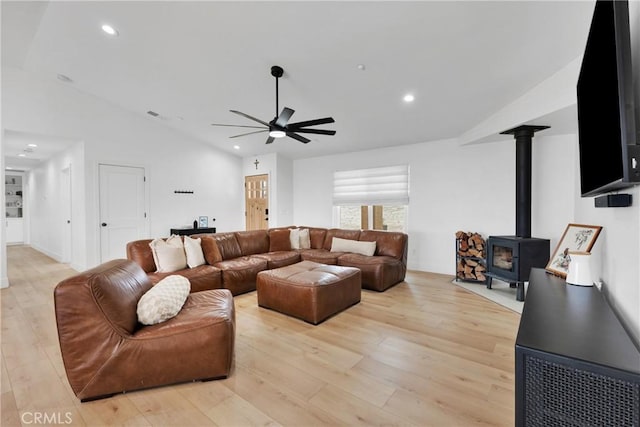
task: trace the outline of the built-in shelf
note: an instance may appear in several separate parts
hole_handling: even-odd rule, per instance
[[[22,218],[23,214],[23,188],[22,184],[23,177],[20,175],[7,175],[5,177],[5,210],[7,218]]]

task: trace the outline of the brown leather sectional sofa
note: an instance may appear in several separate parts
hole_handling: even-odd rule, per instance
[[[54,291],[55,311],[60,347],[66,373],[72,390],[82,402],[110,396],[122,392],[196,380],[208,380],[227,377],[232,370],[235,336],[235,310],[233,297],[228,290],[218,289],[192,293],[188,296],[180,312],[174,317],[164,322],[148,326],[139,324],[137,314],[138,301],[152,286],[148,276],[137,264],[129,260],[113,260],[64,280],[57,285]]]
[[[257,274],[261,271],[286,266],[305,260],[326,264],[356,267],[362,271],[362,287],[370,290],[383,291],[404,280],[406,272],[408,237],[405,233],[370,230],[331,229],[311,227],[298,227],[309,229],[311,247],[306,249],[292,249],[289,240],[289,229],[295,227],[284,227],[264,230],[229,232],[213,234],[199,234],[191,237],[202,239],[201,243],[207,264],[170,273],[158,273],[149,244],[151,239],[139,240],[127,243],[127,257],[139,264],[148,275],[153,284],[170,274],[179,274],[189,278],[193,292],[210,289],[227,288],[235,295],[255,290]],[[334,237],[350,240],[376,242],[376,248],[373,256],[369,256],[346,252],[331,252],[332,241]]]

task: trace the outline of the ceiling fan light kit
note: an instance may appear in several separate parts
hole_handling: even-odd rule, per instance
[[[270,144],[277,138],[281,138],[287,136],[306,144],[311,140],[299,134],[302,133],[307,133],[325,135],[335,135],[336,131],[332,130],[318,129],[308,129],[309,126],[332,123],[336,122],[330,117],[292,123],[288,123],[295,110],[286,107],[278,114],[279,108],[278,79],[283,76],[284,72],[282,67],[275,65],[271,67],[271,74],[276,80],[276,117],[268,123],[245,113],[235,110],[229,110],[231,112],[261,124],[263,126],[230,125],[226,124],[212,124],[212,126],[224,126],[261,129],[229,137],[235,138],[252,134],[266,132],[270,132],[265,144]]]

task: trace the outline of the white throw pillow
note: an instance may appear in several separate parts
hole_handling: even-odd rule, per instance
[[[173,235],[166,240],[160,239],[155,239],[149,244],[151,248],[158,272],[171,272],[183,269],[187,267],[186,257],[184,247],[180,236]]]
[[[199,238],[195,239],[185,235],[184,240],[184,248],[186,255],[186,261],[189,268],[193,268],[205,264],[205,260],[203,252],[201,245],[201,239]]]
[[[309,229],[300,229],[299,232],[299,244],[301,249],[310,249],[310,238]]]
[[[138,321],[143,324],[147,325],[151,325],[163,322],[177,315],[183,306],[190,292],[190,283],[188,279],[182,276],[176,275],[170,275],[160,281],[142,296],[138,302],[137,311]]]
[[[290,237],[291,249],[300,249],[300,229],[296,228],[297,229],[291,229],[290,232]]]
[[[376,242],[374,241],[370,242],[366,241],[358,241],[334,237],[332,240],[331,252],[346,252],[355,253],[368,256],[373,256],[375,252],[376,246]]]

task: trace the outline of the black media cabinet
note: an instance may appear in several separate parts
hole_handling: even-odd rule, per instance
[[[212,228],[171,228],[170,231],[170,235],[186,235],[190,236],[194,234],[207,233],[216,233],[216,228],[214,227]]]
[[[633,426],[640,427],[640,353],[599,290],[593,287],[568,286],[563,279],[550,275],[543,269],[531,269],[529,286],[515,346],[516,392],[516,426]]]

